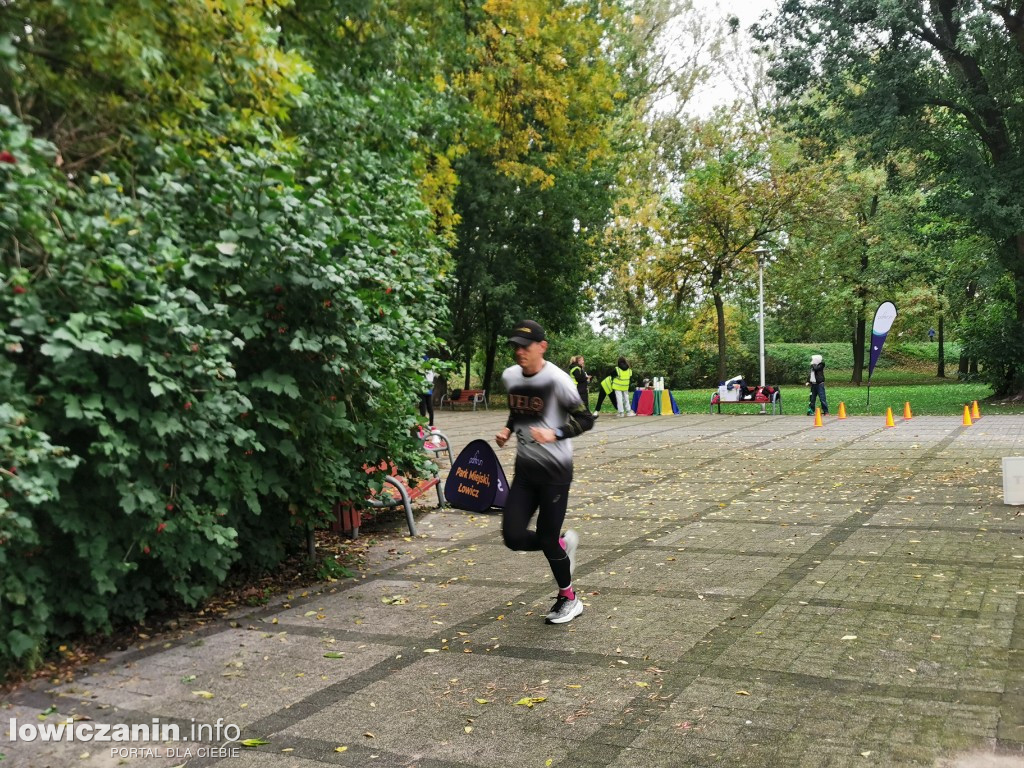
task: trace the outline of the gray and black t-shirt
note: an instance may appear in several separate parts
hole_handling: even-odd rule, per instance
[[[547,360],[540,371],[532,375],[525,375],[518,364],[507,368],[501,377],[508,396],[510,415],[506,426],[517,435],[516,473],[525,472],[538,475],[538,479],[554,483],[570,483],[573,475],[573,452],[571,438],[593,427],[594,419],[581,400],[574,381],[569,375]],[[552,443],[542,444],[535,441],[530,434],[530,427],[543,427],[562,431],[562,438]]]

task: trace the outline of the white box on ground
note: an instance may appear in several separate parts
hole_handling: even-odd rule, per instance
[[[1003,457],[1002,462],[1004,505],[1024,505],[1024,457]]]

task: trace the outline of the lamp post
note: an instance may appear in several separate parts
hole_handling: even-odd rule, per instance
[[[762,393],[766,383],[765,378],[765,352],[764,329],[764,310],[763,287],[763,269],[765,256],[768,254],[768,249],[762,246],[752,252],[757,256],[758,266],[759,294],[759,352],[760,374],[760,384],[762,388]],[[765,413],[765,407],[762,402],[761,412]]]

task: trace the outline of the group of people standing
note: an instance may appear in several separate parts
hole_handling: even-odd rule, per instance
[[[592,413],[594,417],[599,416],[604,399],[610,395],[620,417],[637,415],[632,409],[628,399],[630,381],[632,374],[629,364],[625,357],[620,357],[613,371],[600,381],[600,387],[596,408]],[[826,398],[824,370],[825,366],[821,354],[816,354],[811,356],[811,363],[806,383],[810,390],[809,395],[808,415],[813,415],[818,400],[824,416],[829,414],[829,410]],[[576,355],[570,359],[569,375],[574,379],[581,401],[589,407],[588,383],[594,378],[585,370],[585,360],[583,355]]]
[[[612,403],[616,407],[620,417],[635,416],[628,399],[630,381],[632,374],[629,364],[625,357],[620,356],[613,371],[600,381],[599,395],[595,410],[591,413],[595,417],[599,415],[605,398],[611,396]],[[594,378],[586,372],[584,355],[577,355],[570,359],[569,373],[575,380],[578,392],[582,402],[589,407],[588,383]]]

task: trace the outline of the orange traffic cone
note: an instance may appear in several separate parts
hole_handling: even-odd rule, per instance
[[[905,402],[903,417],[906,420],[912,419],[912,415],[911,408],[909,401]]]
[[[887,408],[885,427],[893,427],[895,426],[891,407]]]
[[[974,400],[971,413],[972,419],[976,420],[981,418],[981,416],[977,400]]]
[[[962,426],[972,426],[972,421],[970,411],[970,407],[966,405],[964,407],[963,419]]]
[[[847,417],[845,406],[844,402],[840,401],[839,408],[838,419],[846,419]]]
[[[823,427],[821,411],[820,407],[815,409],[814,427]]]

